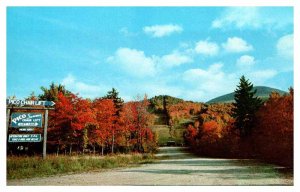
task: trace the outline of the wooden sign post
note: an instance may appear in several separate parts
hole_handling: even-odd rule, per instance
[[[43,141],[43,152],[42,156],[44,160],[46,158],[47,144],[47,138],[48,118],[48,114],[49,110],[53,110],[55,108],[47,108],[47,107],[56,105],[53,101],[41,101],[19,100],[13,100],[7,99],[7,115],[6,119],[7,127],[7,135],[9,142],[40,142],[40,139],[39,141],[32,139],[29,138],[32,137],[36,137],[37,134],[17,135],[11,135],[11,137],[9,137],[8,133],[8,129],[10,125],[9,121],[11,116],[11,110],[15,109],[18,110],[44,110],[44,120]],[[38,121],[37,115],[33,116],[35,115],[32,113],[22,112],[18,117],[17,115],[14,121],[14,127],[19,127],[28,126],[32,125],[32,122],[28,123],[23,123],[22,120],[26,122],[30,121],[30,120],[34,121]],[[22,106],[24,105],[43,106],[43,108],[25,107]],[[38,123],[33,123],[34,126],[40,126],[40,124]],[[12,139],[12,136],[15,136],[15,139]],[[26,136],[29,139],[25,139]],[[22,139],[20,139],[16,138],[18,137]]]
[[[45,112],[45,117],[44,130],[43,139],[44,137],[43,142],[43,159],[47,158],[46,157],[46,149],[47,139],[47,135],[48,119],[48,109],[46,109]]]

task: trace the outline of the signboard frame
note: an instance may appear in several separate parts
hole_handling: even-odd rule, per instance
[[[38,113],[18,112],[13,112],[11,115],[11,120],[10,127],[17,128],[22,128],[37,127],[42,128],[43,124],[43,115],[42,113]]]
[[[11,104],[9,104],[10,99],[7,99],[7,101],[6,124],[7,137],[6,141],[8,142],[9,137],[8,133],[8,129],[10,124],[9,122],[11,113],[11,111],[16,110],[33,110],[35,111],[44,110],[44,117],[42,121],[44,122],[43,137],[41,140],[43,140],[43,152],[42,156],[44,160],[46,158],[47,136],[48,118],[48,111],[50,110],[54,110],[54,108],[50,108],[46,106],[53,106],[56,104],[52,101],[43,101],[42,103],[40,102],[35,102],[35,104],[39,104],[42,108],[16,106]],[[45,105],[40,105],[40,104],[44,104]],[[28,103],[25,105],[29,105]],[[39,142],[41,142],[40,140]]]

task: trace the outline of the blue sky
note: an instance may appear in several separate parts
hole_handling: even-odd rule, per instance
[[[71,91],[83,97],[96,98],[104,95],[114,86],[126,101],[131,100],[138,94],[142,95],[146,93],[150,97],[162,94],[170,95],[188,100],[199,101],[206,101],[218,96],[234,91],[241,75],[245,75],[255,85],[263,85],[281,89],[287,91],[289,87],[293,85],[293,9],[289,7],[7,7],[7,96],[15,95],[20,99],[27,97],[33,90],[36,95],[41,94],[40,87],[44,86],[48,87],[51,82],[63,84]]]

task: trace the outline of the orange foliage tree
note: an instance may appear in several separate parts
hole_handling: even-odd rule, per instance
[[[294,120],[293,109],[293,99],[294,97],[293,90],[291,87],[289,94],[281,96],[277,93],[272,93],[268,101],[261,108],[257,113],[256,122],[255,121],[256,126],[252,136],[254,143],[254,149],[256,149],[256,152],[261,158],[271,162],[282,164],[288,166],[293,166],[293,124]]]
[[[115,124],[116,118],[116,109],[114,103],[112,99],[96,99],[93,103],[93,110],[94,108],[96,127],[92,130],[91,130],[93,142],[98,144],[101,148],[101,153],[103,156],[104,150],[105,143],[106,144],[111,144],[111,148],[113,153],[114,145],[114,141],[115,135],[117,131],[117,125]]]
[[[57,153],[60,148],[65,150],[68,145],[71,153],[73,144],[83,147],[84,142],[83,141],[83,130],[88,123],[93,122],[93,113],[90,107],[90,102],[70,93],[67,96],[60,92],[58,94],[54,112],[52,110],[49,115],[50,117],[48,133],[48,142],[57,145]]]
[[[233,119],[231,115],[232,104],[210,104],[212,105],[203,106],[200,114],[195,122],[193,126],[189,125],[185,134],[185,139],[189,145],[195,152],[203,155],[216,156],[231,157],[236,153],[238,144],[238,136],[235,131],[233,125]]]
[[[154,139],[152,131],[148,127],[151,121],[151,117],[152,115],[147,111],[149,103],[146,96],[145,96],[143,100],[139,100],[131,102],[125,103],[121,112],[121,116],[120,125],[125,128],[123,128],[123,130],[126,136],[126,144],[129,148],[129,144],[131,146],[134,151],[142,152],[147,151],[151,151],[155,145],[152,143]]]

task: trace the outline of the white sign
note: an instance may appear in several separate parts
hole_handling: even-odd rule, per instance
[[[52,101],[42,101],[26,100],[19,100],[7,99],[7,105],[13,105],[22,106],[26,105],[37,106],[53,106],[56,104]]]

